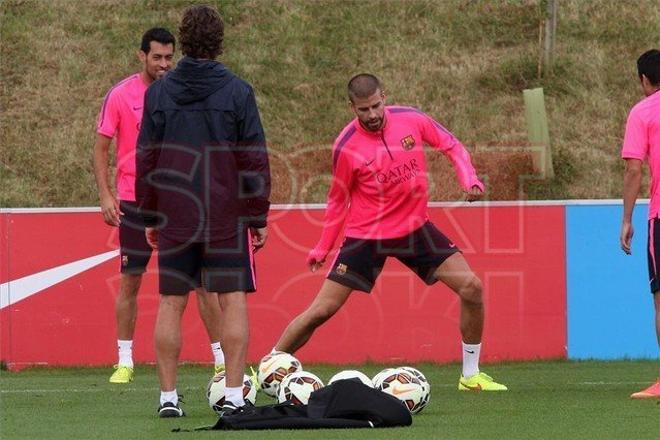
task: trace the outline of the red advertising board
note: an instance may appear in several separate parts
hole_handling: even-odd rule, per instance
[[[0,358],[13,370],[30,365],[109,365],[116,362],[114,303],[119,281],[116,230],[105,225],[96,210],[72,210],[68,212],[6,211],[0,215],[0,348]],[[480,205],[474,207],[441,205],[430,208],[431,220],[462,249],[467,259],[484,284],[486,319],[482,360],[491,361],[566,357],[566,291],[564,206]],[[355,292],[340,312],[316,332],[312,339],[297,355],[303,362],[346,363],[376,362],[460,361],[459,299],[443,285],[426,286],[396,260],[389,259],[371,295]],[[317,207],[285,207],[272,210],[268,245],[256,255],[258,292],[249,296],[250,332],[249,361],[255,362],[272,348],[286,325],[311,302],[322,282],[326,272],[310,273],[305,265],[304,258],[319,236],[324,209]],[[139,296],[139,314],[134,346],[135,361],[142,363],[154,362],[153,331],[158,301],[156,261],[153,257]],[[184,319],[182,362],[212,362],[208,340],[192,294]]]

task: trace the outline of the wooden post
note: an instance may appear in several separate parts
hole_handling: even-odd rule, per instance
[[[556,0],[547,0],[546,11],[544,41],[544,64],[547,71],[551,70],[551,66],[553,61],[554,55],[557,12],[557,7]]]
[[[533,150],[532,157],[534,169],[543,178],[553,178],[554,175],[548,125],[544,101],[544,94],[541,88],[523,90],[523,95],[525,106],[525,112],[529,141]]]

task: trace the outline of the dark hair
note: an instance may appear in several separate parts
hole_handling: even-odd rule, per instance
[[[222,46],[224,34],[224,24],[220,15],[217,10],[208,6],[195,5],[190,7],[185,10],[179,27],[179,36],[182,53],[193,58],[214,59],[223,52]]]
[[[655,49],[651,49],[641,55],[637,60],[638,74],[641,80],[643,74],[645,75],[653,86],[660,85],[660,50]]]
[[[174,35],[170,33],[167,29],[163,28],[156,27],[148,30],[143,34],[140,48],[143,53],[148,54],[151,48],[150,44],[153,40],[164,45],[171,44],[175,47],[175,39]]]
[[[368,98],[379,90],[382,90],[382,85],[379,79],[374,75],[366,73],[362,73],[352,77],[348,83],[348,92],[349,98],[353,103],[355,98]]]

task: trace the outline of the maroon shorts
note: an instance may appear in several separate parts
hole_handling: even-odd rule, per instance
[[[434,276],[435,271],[449,256],[461,251],[451,241],[430,222],[426,222],[423,226],[404,237],[393,239],[374,240],[346,237],[327,277],[329,279],[356,290],[370,292],[385,263],[387,257],[395,257],[414,272],[428,285],[434,284],[437,280]]]
[[[137,275],[144,273],[149,262],[152,253],[152,249],[146,241],[145,228],[142,217],[138,213],[135,202],[124,201],[120,201],[120,210],[123,214],[119,228],[120,256],[120,269],[121,273]]]
[[[183,295],[198,287],[204,287],[208,292],[223,293],[239,291],[246,292],[254,292],[256,288],[256,273],[252,246],[249,231],[231,239],[208,242],[200,242],[182,243],[160,236],[158,240],[159,284],[160,293],[166,295]]]

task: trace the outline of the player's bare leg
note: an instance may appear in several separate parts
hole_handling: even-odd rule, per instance
[[[207,331],[209,338],[212,342],[220,341],[221,335],[221,311],[219,299],[217,293],[209,292],[202,288],[196,289],[198,309],[201,318]]]
[[[245,404],[243,393],[243,376],[245,369],[249,336],[249,328],[247,308],[246,293],[241,291],[218,294],[223,316],[222,332],[224,348],[226,373],[225,402],[223,406],[223,411],[233,411]]]
[[[463,255],[459,253],[455,253],[444,261],[435,272],[435,276],[459,295],[461,302],[460,330],[463,338],[463,371],[459,380],[458,389],[462,391],[505,391],[507,387],[496,382],[489,376],[479,370],[479,361],[484,321],[484,308],[482,296],[482,285],[480,279],[473,273]]]
[[[133,338],[137,316],[137,296],[141,283],[142,275],[125,274],[121,274],[119,294],[116,299],[115,308],[117,327],[117,339],[122,340],[132,340]]]
[[[224,355],[220,347],[222,326],[221,317],[221,309],[218,294],[213,292],[209,292],[202,288],[197,288],[196,291],[198,310],[207,332],[211,345],[214,357],[216,374],[220,371],[224,370]]]
[[[223,313],[222,330],[227,377],[226,375],[226,387],[242,387],[244,370],[246,362],[249,337],[249,330],[246,295],[245,292],[239,291],[219,294],[219,299]]]
[[[158,375],[162,392],[167,392],[176,390],[177,372],[177,368],[181,347],[181,320],[187,304],[188,298],[188,294],[183,295],[161,295],[159,307],[154,334]]]
[[[459,253],[455,253],[444,261],[438,268],[435,273],[435,277],[446,285],[459,295],[461,302],[460,329],[464,342],[468,344],[479,344],[481,341],[484,323],[484,307],[482,297],[482,284],[478,277],[473,273],[463,255]]]
[[[290,353],[294,353],[303,346],[310,338],[316,329],[334,315],[346,301],[352,291],[351,288],[340,284],[334,281],[326,279],[323,284],[319,292],[309,307],[292,321],[287,327],[277,343],[274,349]]]
[[[109,380],[110,383],[119,384],[123,384],[131,382],[134,377],[132,347],[134,333],[137,317],[137,296],[141,284],[142,276],[133,274],[121,274],[119,292],[115,302],[115,313],[117,329],[118,355],[118,361],[114,371]]]

